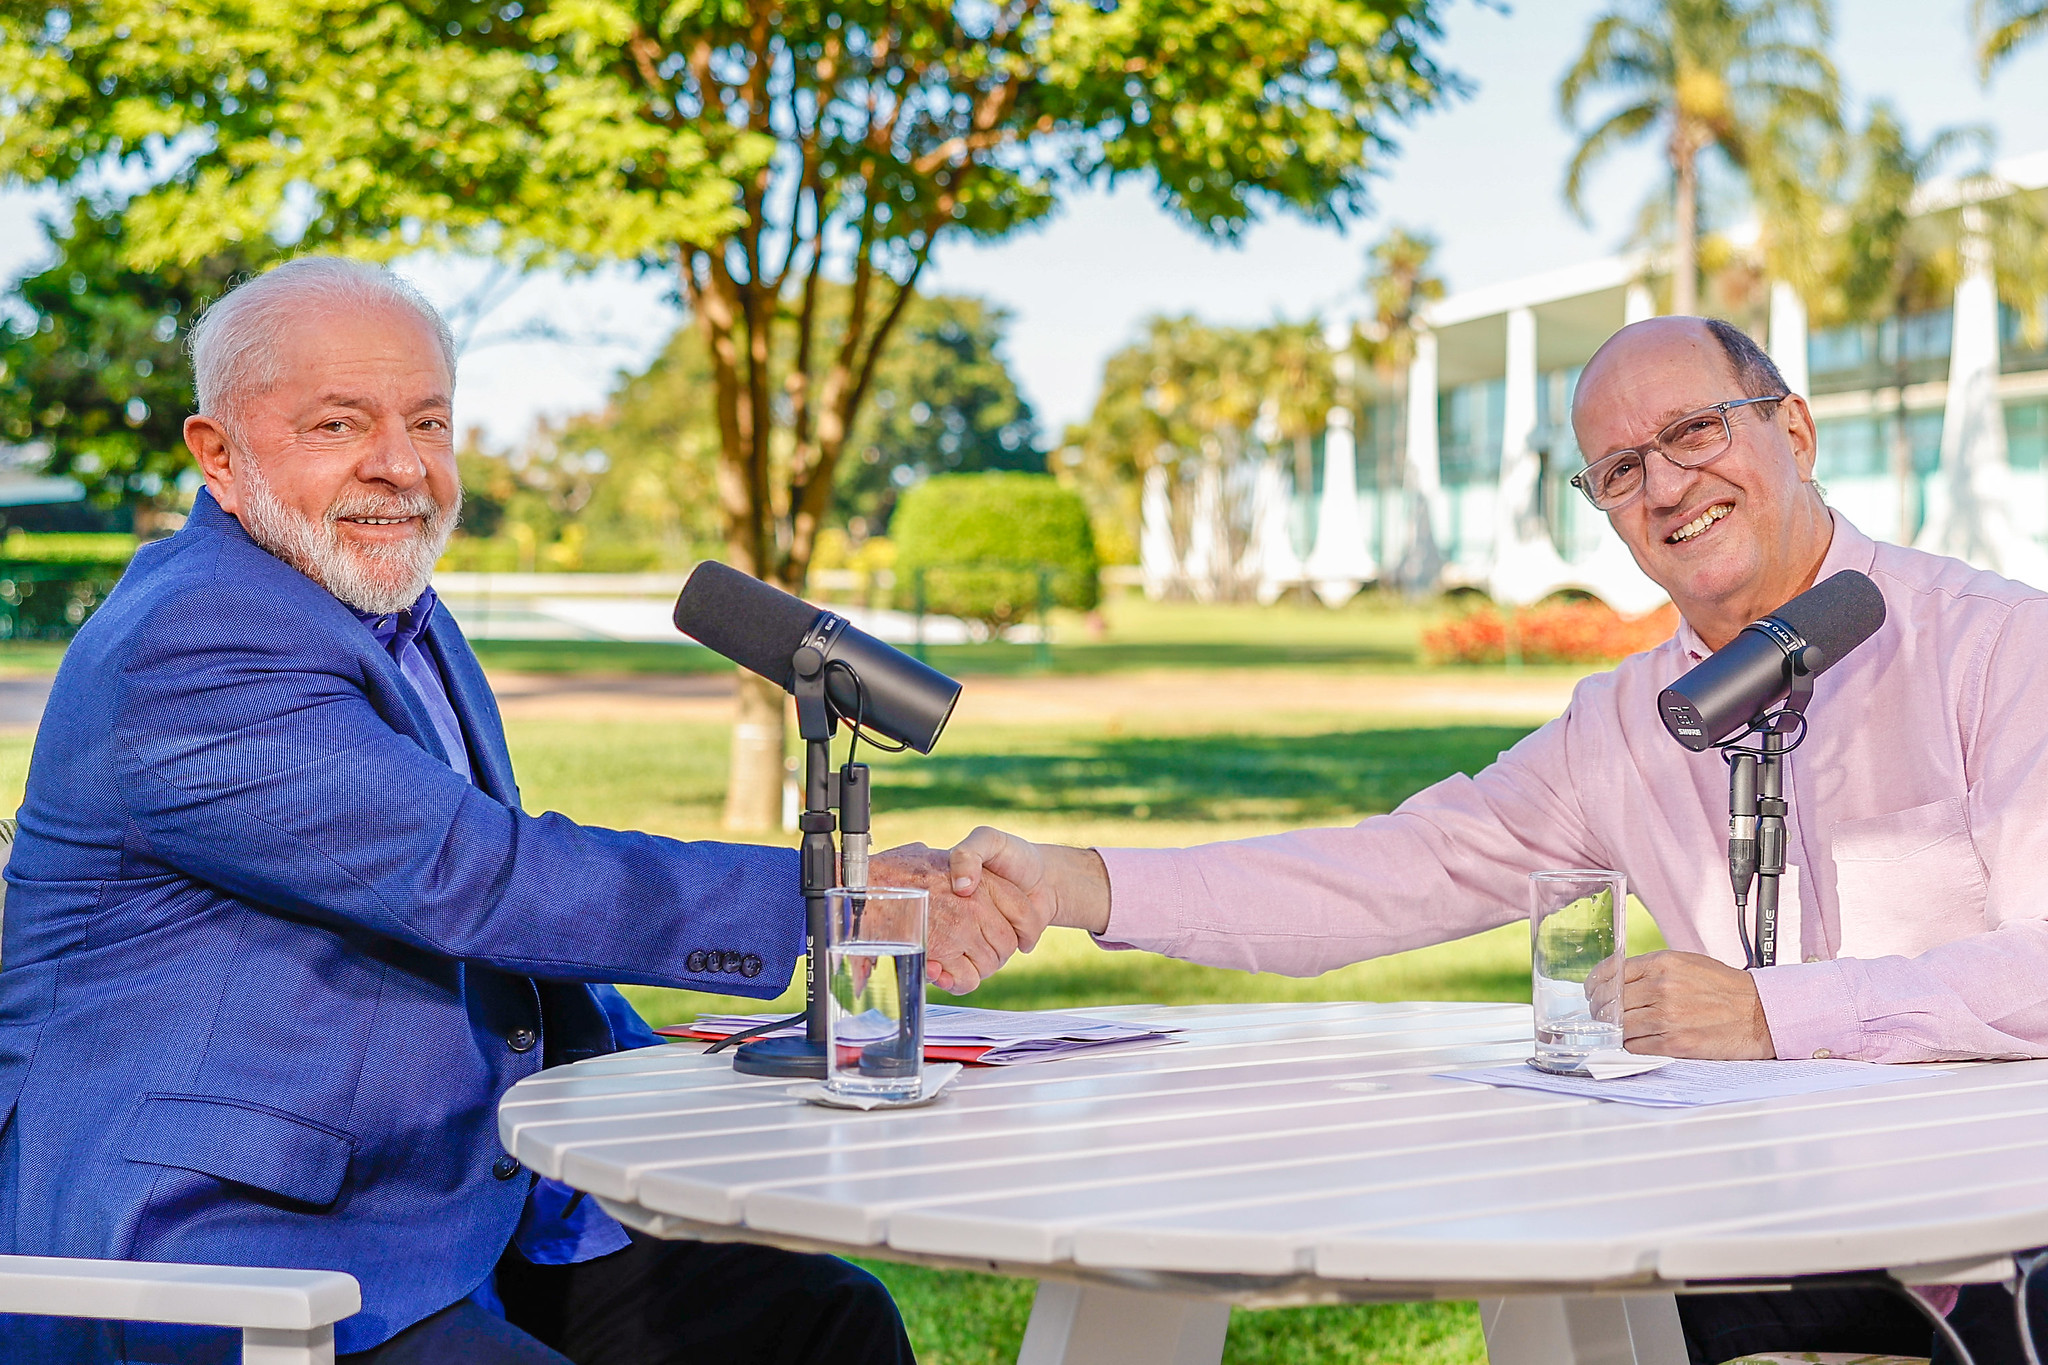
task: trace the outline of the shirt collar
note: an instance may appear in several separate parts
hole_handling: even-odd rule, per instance
[[[379,642],[395,655],[406,645],[415,642],[428,626],[438,604],[438,597],[429,585],[410,606],[395,613],[373,614],[351,608],[357,619],[370,629]]]
[[[1843,570],[1852,569],[1867,574],[1874,564],[1876,543],[1849,522],[1840,512],[1829,508],[1833,529],[1830,544],[1815,579],[1817,583]],[[1681,619],[1676,637],[1683,650],[1695,661],[1702,660],[1712,653],[1688,621]]]

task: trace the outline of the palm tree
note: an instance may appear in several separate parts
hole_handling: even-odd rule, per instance
[[[2048,30],[2048,0],[1973,0],[1971,8],[1971,28],[1977,42],[1981,78],[1987,81],[1995,68],[2021,46]]]
[[[1594,91],[1613,92],[1621,102],[1584,132],[1567,170],[1564,196],[1583,219],[1586,179],[1593,166],[1624,144],[1661,131],[1671,173],[1672,311],[1686,315],[1697,310],[1701,156],[1716,149],[1744,176],[1770,154],[1771,140],[1803,125],[1831,127],[1838,123],[1839,79],[1823,45],[1832,32],[1828,0],[1625,0],[1622,7],[1595,20],[1584,49],[1564,77],[1559,94],[1562,114],[1577,129],[1582,105]]]
[[[1397,387],[1415,355],[1417,337],[1422,329],[1421,311],[1428,303],[1445,297],[1446,285],[1433,266],[1438,241],[1428,233],[1413,232],[1397,226],[1367,250],[1368,272],[1362,284],[1372,309],[1359,345],[1384,388]],[[1400,415],[1391,441],[1380,447],[1378,476],[1379,544],[1385,548],[1390,538],[1386,521],[1391,501],[1387,493],[1397,485],[1390,464],[1405,469],[1406,434],[1409,415],[1405,392],[1395,408]],[[1392,574],[1404,582],[1433,573],[1422,564],[1434,555],[1434,546],[1420,547],[1412,543],[1403,564]],[[1410,523],[1420,535],[1429,529],[1427,509],[1408,509]],[[1391,567],[1382,563],[1383,574]]]
[[[1890,462],[1899,490],[1898,543],[1910,544],[1918,521],[1913,504],[1914,474],[1905,395],[1910,376],[1903,322],[1911,314],[1939,306],[1953,279],[1956,233],[1953,215],[1919,212],[1930,182],[1961,154],[1972,150],[1988,158],[1992,134],[1983,127],[1941,129],[1916,147],[1888,102],[1874,102],[1864,126],[1849,141],[1851,186],[1845,205],[1846,230],[1839,235],[1837,278],[1847,314],[1892,329],[1894,409],[1890,435]]]

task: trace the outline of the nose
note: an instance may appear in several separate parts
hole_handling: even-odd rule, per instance
[[[1645,457],[1643,499],[1647,506],[1656,510],[1674,509],[1681,504],[1698,476],[1698,471],[1685,469],[1668,458],[1659,450],[1652,449]]]
[[[399,492],[408,491],[424,483],[427,472],[426,461],[414,442],[407,423],[394,417],[378,422],[372,440],[357,471],[357,480],[367,483],[382,483]]]

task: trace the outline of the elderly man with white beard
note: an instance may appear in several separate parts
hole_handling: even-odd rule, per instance
[[[795,850],[683,842],[522,811],[498,713],[477,660],[427,582],[460,508],[453,442],[454,352],[445,323],[409,285],[369,264],[307,257],[243,284],[208,311],[192,335],[199,405],[185,432],[206,484],[183,531],[145,549],[66,654],[37,742],[8,877],[0,1021],[0,1250],[16,1253],[347,1270],[362,1283],[363,1310],[336,1328],[342,1360],[399,1362],[908,1362],[912,1353],[885,1289],[845,1262],[754,1247],[657,1242],[628,1232],[572,1191],[529,1174],[496,1143],[496,1103],[514,1082],[545,1067],[657,1041],[610,982],[774,996],[790,978],[804,938]],[[200,1362],[235,1358],[237,1334],[166,1325],[0,1317],[0,1360]],[[935,975],[964,990],[1016,947],[1008,922],[985,906],[934,920]]]

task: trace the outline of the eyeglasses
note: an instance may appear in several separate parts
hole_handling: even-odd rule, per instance
[[[1732,444],[1729,412],[1747,406],[1782,402],[1789,394],[1777,394],[1725,401],[1676,418],[1645,446],[1615,451],[1589,464],[1569,480],[1600,511],[1612,511],[1631,501],[1643,488],[1649,454],[1654,451],[1681,469],[1692,470],[1702,468],[1725,454]]]

